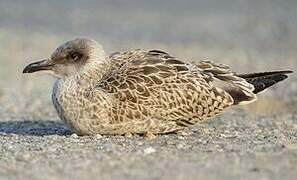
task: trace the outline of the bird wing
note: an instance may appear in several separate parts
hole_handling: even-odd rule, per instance
[[[215,87],[211,85],[212,77],[212,72],[204,72],[202,67],[188,63],[171,56],[165,52],[157,50],[147,51],[137,50],[114,54],[110,57],[111,63],[111,70],[100,81],[97,87],[113,96],[115,100],[113,112],[116,121],[123,121],[126,119],[139,119],[147,117],[154,117],[165,120],[178,121],[182,124],[188,125],[194,123],[194,119],[204,119],[212,116],[216,114],[226,107],[233,104],[233,100],[229,94],[223,90]]]
[[[211,61],[207,60],[203,60],[205,61],[196,62],[192,63],[194,64],[202,71],[212,77],[211,83],[216,87],[218,87],[224,90],[229,93],[232,97],[234,102],[233,105],[240,104],[245,104],[250,103],[256,100],[257,98],[255,93],[253,92],[255,89],[254,85],[250,83],[245,79],[239,76],[231,70],[229,66],[222,64],[215,63]]]

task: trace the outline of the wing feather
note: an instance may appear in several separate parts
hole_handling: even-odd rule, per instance
[[[227,65],[221,64],[217,64],[211,61],[205,60],[206,61],[201,61],[197,63],[194,63],[200,70],[206,73],[209,73],[210,77],[210,81],[217,87],[219,87],[223,89],[229,93],[232,97],[234,100],[234,104],[244,104],[252,102],[256,100],[257,98],[255,94],[253,93],[254,89],[255,89],[253,85],[246,81],[245,79],[238,76],[233,72],[231,70]],[[215,81],[215,79],[217,79],[220,81]]]
[[[210,82],[214,76],[227,79],[234,80],[226,75],[229,74],[228,68],[215,65],[208,63],[194,64],[182,61],[172,56],[165,52],[157,50],[148,51],[140,50],[134,50],[114,54],[110,56],[111,66],[111,70],[100,81],[97,87],[114,96],[117,101],[113,111],[119,119],[127,118],[131,119],[131,112],[122,112],[122,108],[130,106],[137,107],[137,113],[132,111],[132,114],[137,114],[139,118],[154,117],[168,121],[180,121],[180,124],[192,124],[198,120],[213,116],[225,108],[233,104],[233,99],[227,92],[219,88],[213,86]]]

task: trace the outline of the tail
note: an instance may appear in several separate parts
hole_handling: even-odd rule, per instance
[[[202,61],[194,63],[200,70],[209,75],[213,85],[224,90],[232,97],[233,101],[233,105],[244,105],[255,101],[257,98],[256,94],[277,83],[287,78],[287,74],[294,72],[292,71],[281,71],[267,72],[247,74],[237,74],[233,73],[228,66],[221,64],[217,64],[213,62],[209,61]]]
[[[276,71],[272,72],[266,72],[247,74],[240,74],[236,76],[243,78],[249,83],[253,85],[255,89],[254,88],[253,93],[257,94],[258,93],[285,79],[288,78],[287,74],[292,73],[294,72],[292,71]]]

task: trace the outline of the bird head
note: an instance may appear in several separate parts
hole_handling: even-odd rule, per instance
[[[75,75],[80,73],[85,70],[89,67],[99,63],[104,63],[105,58],[105,54],[100,44],[93,40],[85,38],[76,38],[78,39],[71,40],[61,45],[52,53],[50,57],[39,61],[34,62],[28,65],[24,68],[23,73],[31,73],[39,71],[46,71],[58,78],[63,78]]]

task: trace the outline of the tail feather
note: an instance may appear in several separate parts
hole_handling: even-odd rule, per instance
[[[209,77],[208,79],[214,86],[222,89],[228,93],[232,97],[233,101],[233,105],[238,105],[236,104],[242,105],[247,104],[253,102],[258,99],[256,94],[273,85],[287,78],[287,74],[294,72],[292,71],[280,71],[266,72],[246,74],[235,74],[228,66],[221,64],[217,64],[211,61],[205,61],[195,62],[195,65]]]
[[[241,74],[237,75],[237,76],[245,79],[248,83],[252,84],[255,88],[252,92],[256,94],[271,86],[287,78],[288,77],[287,74],[294,72],[292,71],[274,71],[272,72],[266,72],[247,74]]]

